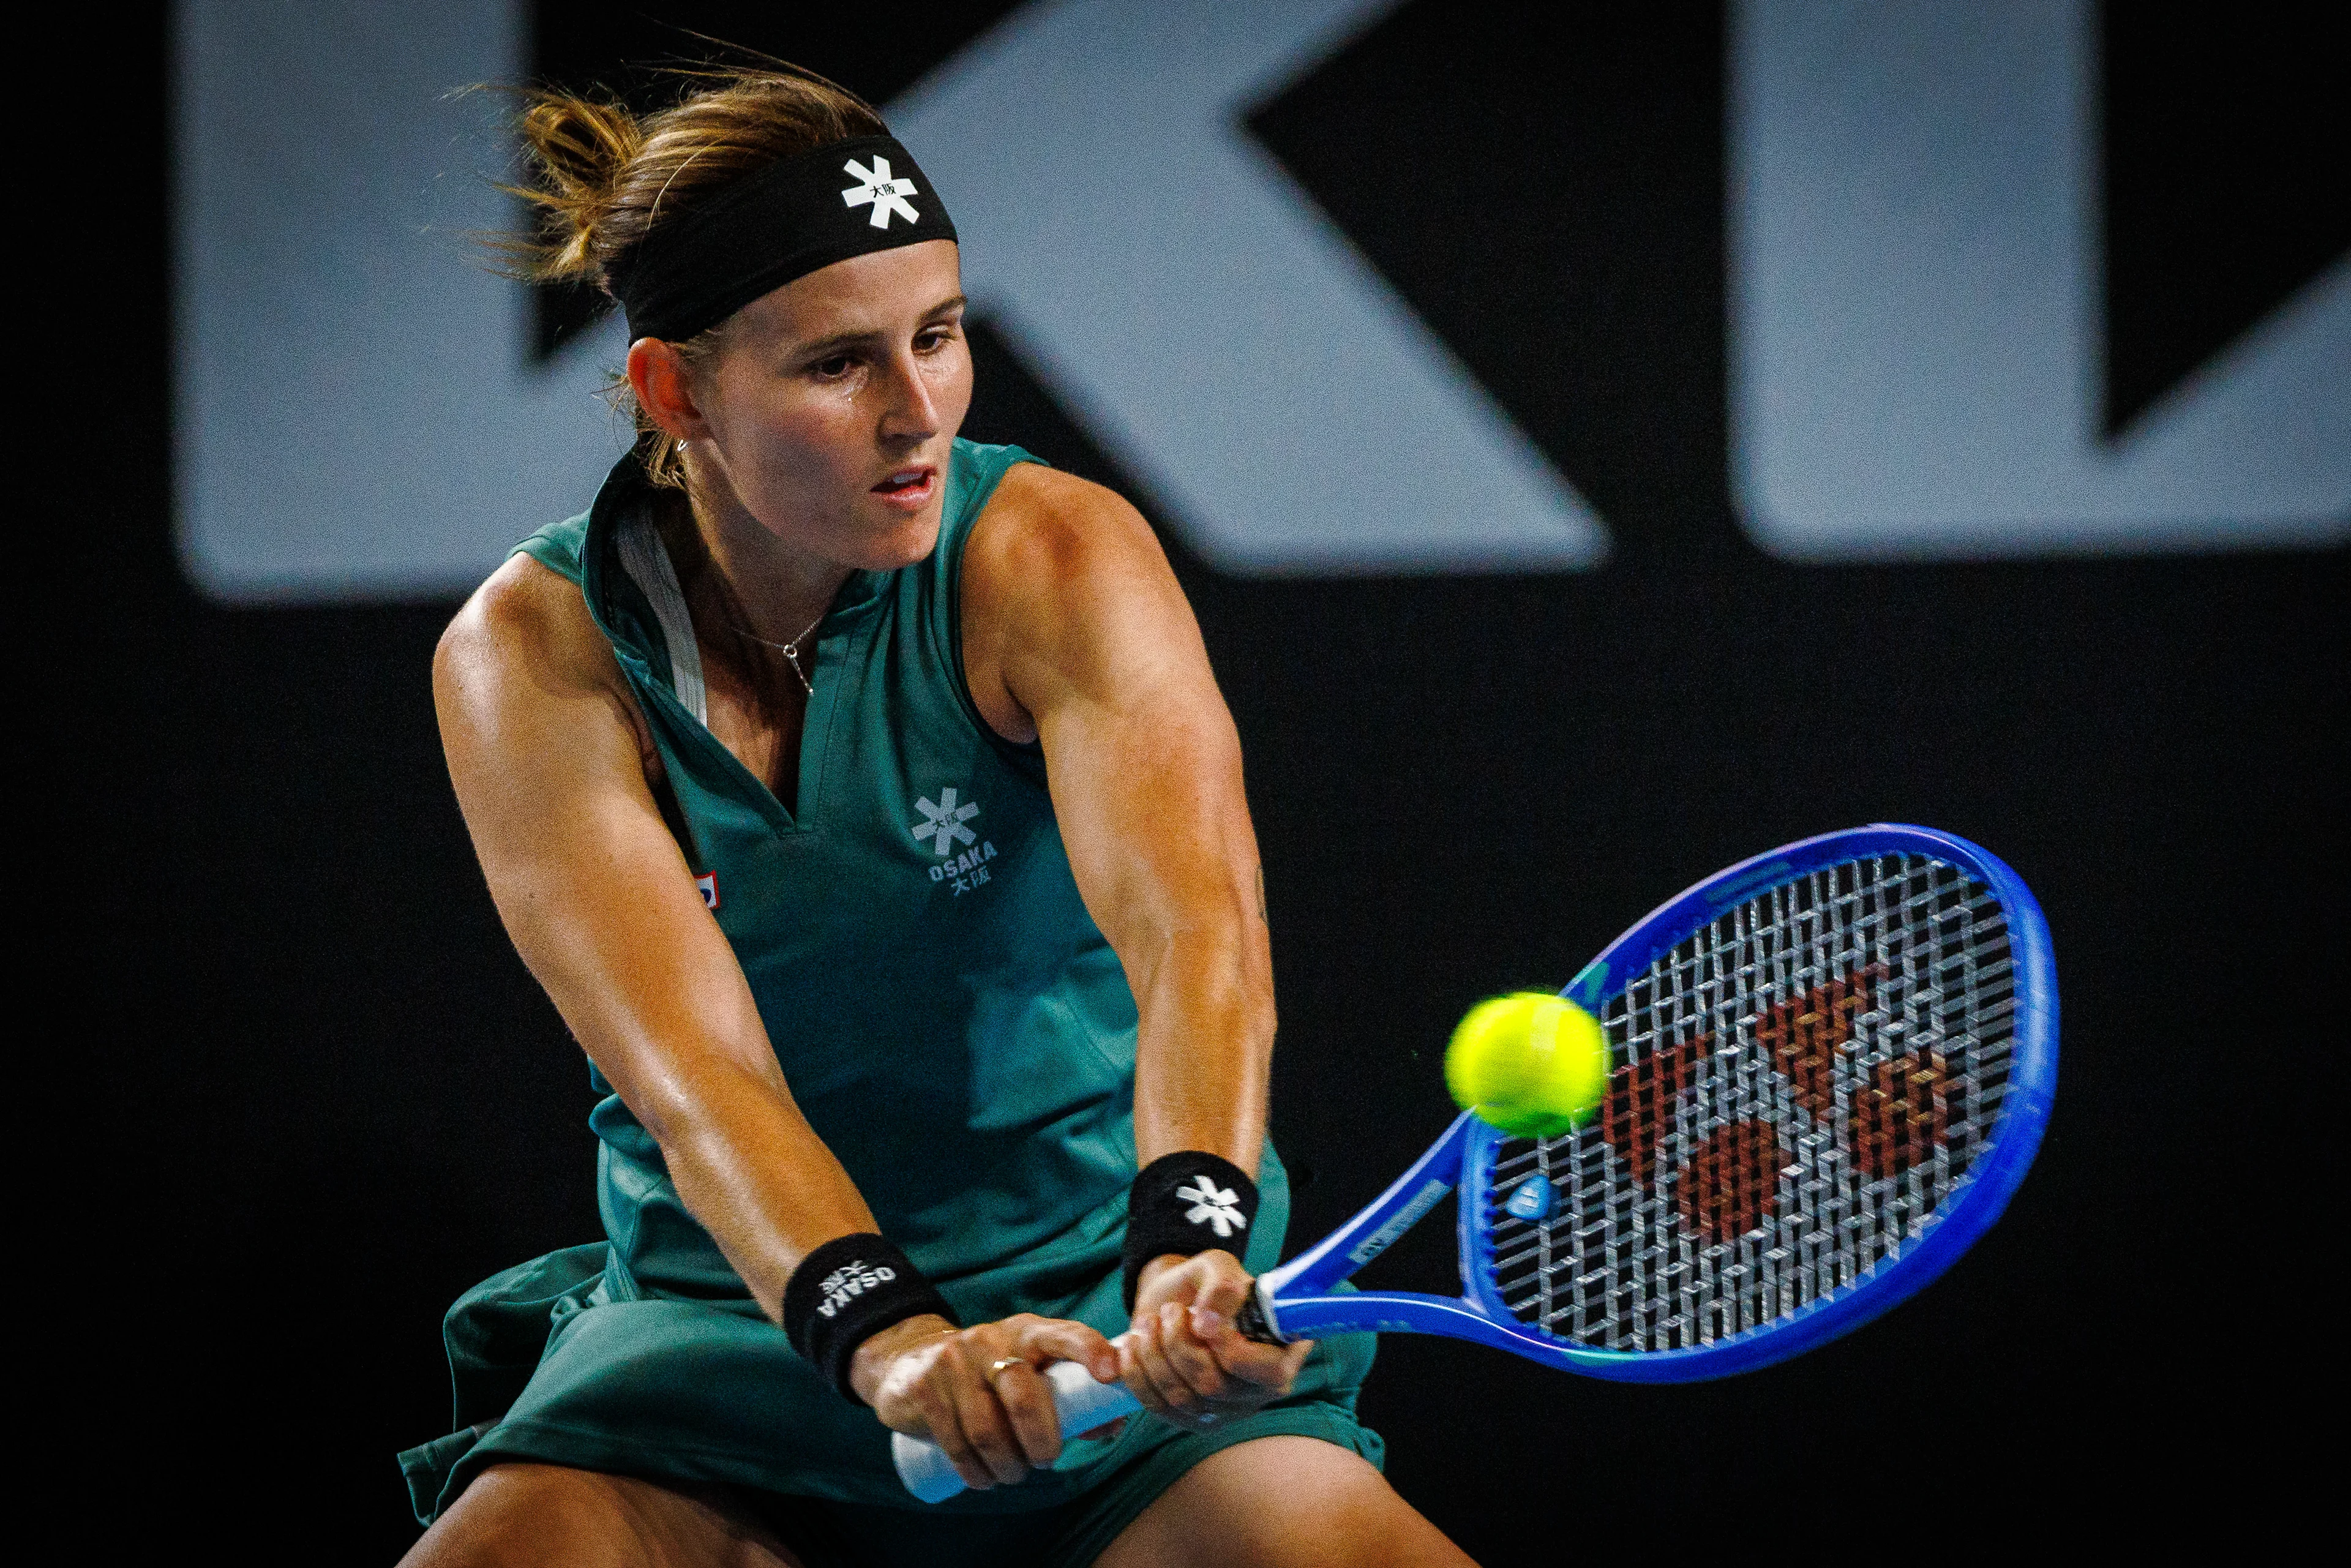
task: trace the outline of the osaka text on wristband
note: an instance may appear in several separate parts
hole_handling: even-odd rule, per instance
[[[876,1233],[857,1233],[829,1240],[808,1254],[787,1284],[782,1305],[782,1324],[792,1345],[848,1398],[856,1398],[849,1375],[856,1349],[872,1335],[908,1318],[933,1313],[960,1324],[949,1304],[896,1246]]]

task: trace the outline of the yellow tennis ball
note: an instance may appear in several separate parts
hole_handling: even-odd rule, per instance
[[[1455,1030],[1444,1063],[1447,1086],[1458,1104],[1512,1136],[1547,1138],[1568,1132],[1593,1114],[1606,1091],[1608,1051],[1600,1024],[1585,1010],[1564,998],[1546,993],[1522,992],[1486,999],[1471,1009]]]

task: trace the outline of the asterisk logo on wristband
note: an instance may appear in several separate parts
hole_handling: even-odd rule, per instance
[[[1233,1190],[1219,1188],[1209,1176],[1203,1175],[1194,1178],[1196,1185],[1178,1186],[1175,1192],[1177,1197],[1193,1203],[1185,1217],[1191,1224],[1210,1224],[1219,1239],[1227,1239],[1249,1223],[1238,1206],[1238,1196]]]

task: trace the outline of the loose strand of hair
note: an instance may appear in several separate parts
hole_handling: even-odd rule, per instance
[[[729,52],[762,62],[769,71],[823,88],[844,98],[879,123],[883,120],[878,110],[852,89],[810,68],[751,47],[738,44],[680,26],[676,30],[722,52]],[[744,72],[728,73],[715,62],[700,62],[696,67],[679,67],[674,73],[682,77],[699,78],[742,76]]]

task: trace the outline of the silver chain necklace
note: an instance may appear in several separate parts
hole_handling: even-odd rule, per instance
[[[802,666],[799,647],[820,624],[827,612],[820,612],[818,617],[789,643],[778,643],[727,622],[728,628],[737,635],[766,647],[782,653],[809,697],[813,695],[812,681]]]

